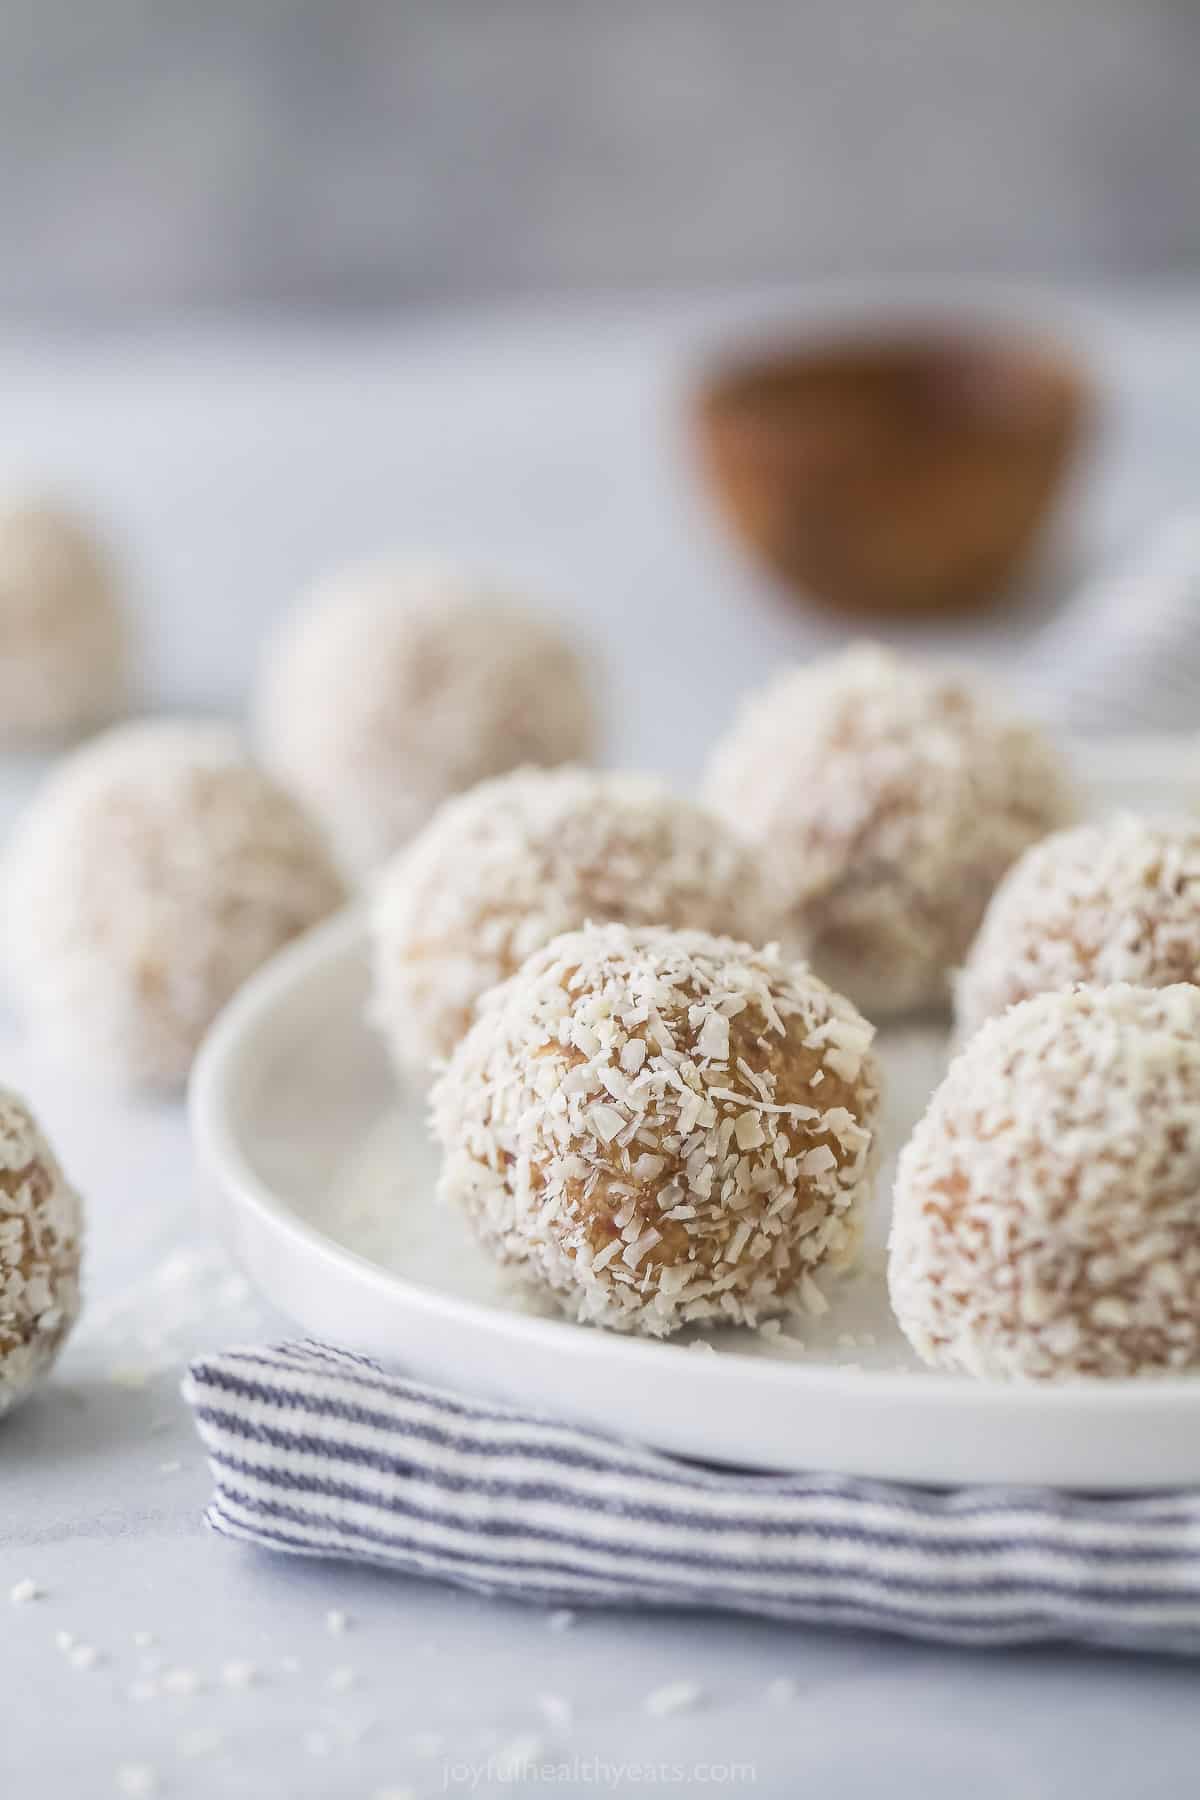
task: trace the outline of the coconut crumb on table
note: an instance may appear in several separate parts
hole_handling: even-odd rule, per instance
[[[165,1671],[161,1678],[162,1691],[171,1696],[186,1698],[194,1696],[201,1691],[204,1684],[196,1669],[184,1666],[176,1666]]]
[[[181,1735],[177,1742],[178,1753],[183,1758],[189,1760],[216,1754],[225,1747],[226,1740],[224,1735],[219,1729],[212,1727],[200,1727]]]
[[[537,1706],[549,1725],[557,1729],[568,1729],[573,1722],[573,1709],[570,1701],[563,1696],[553,1693],[542,1693],[537,1696]]]
[[[652,1691],[645,1697],[644,1710],[653,1717],[662,1717],[693,1709],[702,1699],[702,1692],[698,1685],[687,1681],[677,1681],[660,1686]]]
[[[27,1577],[16,1582],[11,1588],[9,1594],[10,1603],[14,1605],[24,1605],[45,1597],[45,1589],[33,1579]]]
[[[116,1770],[115,1781],[118,1792],[129,1800],[142,1800],[159,1792],[161,1783],[157,1770],[151,1765],[143,1763],[121,1763]]]
[[[509,1782],[519,1777],[529,1765],[537,1763],[544,1751],[544,1740],[536,1734],[530,1733],[521,1735],[498,1747],[489,1760],[494,1764],[500,1782]]]

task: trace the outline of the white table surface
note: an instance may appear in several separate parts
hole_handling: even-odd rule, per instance
[[[583,1614],[561,1634],[541,1614],[393,1577],[258,1556],[210,1537],[201,1523],[208,1478],[176,1389],[187,1351],[275,1330],[216,1249],[195,1185],[181,1112],[173,1104],[126,1104],[68,1083],[5,1026],[0,1077],[29,1093],[90,1205],[89,1312],[50,1386],[0,1428],[0,1793],[77,1800],[117,1793],[120,1764],[153,1767],[164,1795],[363,1799],[385,1792],[549,1792],[546,1782],[504,1782],[488,1756],[534,1735],[549,1760],[578,1759],[556,1786],[631,1791],[651,1785],[845,1797],[1175,1796],[1195,1781],[1194,1666],[1069,1650],[977,1655],[854,1635],[706,1617]],[[119,532],[135,571],[148,648],[147,693],[156,702],[234,708],[245,699],[259,635],[309,575],[341,557],[394,544],[457,550],[528,585],[577,622],[608,664],[611,756],[689,778],[739,693],[778,657],[833,638],[834,628],[766,595],[714,532],[691,487],[674,408],[683,371],[735,307],[644,308],[366,328],[269,327],[0,342],[0,478],[50,482],[93,503]],[[1045,307],[1073,318],[1105,371],[1112,429],[1080,513],[1088,557],[1191,497],[1200,463],[1200,300],[1179,293]],[[995,618],[968,640],[986,658],[1009,657],[1032,614]],[[644,1696],[674,1680],[696,1683],[701,1703],[671,1718],[649,1716]],[[138,1698],[170,1668],[193,1672],[199,1691]],[[19,764],[0,775],[0,800],[8,810],[36,773]],[[54,1641],[61,1631],[98,1652],[94,1667],[78,1669]],[[228,1661],[253,1662],[259,1679],[244,1691],[221,1682]],[[9,1605],[7,1589],[28,1576],[46,1591],[29,1605]],[[570,1703],[572,1724],[547,1722],[543,1695]],[[326,1629],[329,1608],[350,1615],[344,1637]],[[329,1676],[347,1666],[356,1685],[338,1692]],[[782,1677],[796,1684],[786,1701],[767,1694]]]

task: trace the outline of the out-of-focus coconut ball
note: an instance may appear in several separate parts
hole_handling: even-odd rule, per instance
[[[206,1029],[244,980],[281,946],[335,909],[344,899],[343,885],[320,833],[289,794],[246,758],[234,730],[219,724],[148,720],[116,728],[75,751],[51,773],[14,832],[4,867],[8,962],[14,987],[34,1031],[53,1051],[97,1079],[172,1086],[183,1079]]]
[[[1154,989],[1182,982],[1200,983],[1200,820],[1178,817],[1144,818],[1124,815],[1054,834],[1025,852],[998,887],[956,984],[956,1012],[963,1037],[1008,1006],[1039,993],[1084,983],[1102,986],[1121,982]]]
[[[130,651],[129,629],[115,568],[108,551],[85,522],[58,505],[33,501],[0,505],[0,744],[18,748],[61,738],[108,721],[122,709],[128,698]]]
[[[300,795],[324,823],[347,869],[359,873],[371,871],[413,836],[447,797],[524,764],[551,765],[591,758],[597,734],[591,687],[580,658],[555,625],[488,586],[443,566],[387,561],[351,569],[321,585],[272,646],[262,668],[257,709],[261,749],[268,765]]]
[[[81,1204],[26,1103],[8,1089],[0,1089],[0,1416],[24,1399],[49,1371],[79,1312],[83,1220]]]
[[[558,936],[481,1001],[477,1019],[439,1077],[433,1093],[434,1127],[445,1153],[440,1192],[467,1212],[485,1245],[555,1295],[565,1310],[584,1321],[661,1337],[689,1323],[751,1323],[797,1305],[821,1306],[813,1271],[849,1262],[858,1241],[860,1206],[870,1191],[879,1082],[869,1023],[808,971],[778,954],[703,933],[609,924]]]
[[[778,934],[779,920],[752,852],[715,815],[674,795],[663,783],[643,776],[569,769],[520,771],[481,785],[446,805],[386,870],[376,890],[372,921],[376,1017],[400,1071],[418,1076],[451,1051],[470,1024],[479,995],[514,972],[530,953],[564,931],[607,920],[701,929],[759,944]]]
[[[899,1159],[888,1274],[898,1322],[919,1355],[935,1366],[996,1378],[1112,1377],[1191,1366],[1200,1360],[1200,990],[1183,984],[1154,991],[1122,985],[1042,994],[987,1022],[959,1055]]]
[[[873,1018],[947,1006],[950,974],[966,954],[996,884],[1024,848],[1073,817],[1073,799],[1063,762],[1040,731],[998,709],[971,682],[866,643],[787,673],[754,700],[714,753],[705,790],[710,803],[753,842],[790,905],[795,931],[809,942],[814,968]]]

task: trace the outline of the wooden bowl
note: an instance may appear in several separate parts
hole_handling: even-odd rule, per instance
[[[849,339],[755,355],[719,371],[702,388],[695,411],[703,461],[717,498],[746,547],[776,575],[805,595],[849,611],[882,614],[941,613],[974,607],[995,598],[1013,581],[1033,548],[1084,432],[1091,403],[1087,381],[1072,359],[1056,348],[1020,337],[929,335]]]

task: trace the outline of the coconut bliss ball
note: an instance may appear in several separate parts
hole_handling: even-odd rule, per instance
[[[117,577],[108,553],[85,523],[57,505],[33,501],[0,506],[0,744],[26,747],[63,737],[113,718],[126,702],[129,676],[129,634]]]
[[[445,1151],[440,1196],[463,1207],[486,1246],[552,1292],[566,1311],[583,1321],[662,1337],[689,1323],[754,1323],[796,1305],[824,1310],[814,1271],[850,1261],[857,1241],[859,1209],[871,1189],[879,1083],[869,1023],[801,965],[730,939],[698,932],[609,924],[564,934],[540,950],[481,1002],[479,1015],[438,1079],[431,1100],[435,1133]]]
[[[0,1416],[29,1395],[51,1367],[79,1313],[83,1225],[81,1203],[28,1107],[15,1093],[0,1088]]]
[[[999,711],[969,682],[866,643],[788,673],[757,697],[714,753],[705,790],[710,803],[753,842],[790,905],[793,925],[821,974],[875,1018],[948,1004],[950,971],[962,961],[997,882],[1025,847],[1072,818],[1073,806],[1064,764],[1040,731]]]
[[[52,1050],[95,1078],[172,1086],[183,1079],[207,1027],[245,979],[286,942],[337,908],[345,893],[320,834],[290,796],[246,758],[232,729],[202,722],[147,721],[114,729],[72,753],[50,775],[13,833],[4,870],[6,949],[13,986],[34,1031]]]
[[[322,819],[347,869],[368,873],[411,838],[447,797],[524,764],[552,765],[591,757],[597,730],[590,686],[581,660],[552,624],[483,584],[439,565],[387,561],[351,569],[320,586],[273,646],[262,668],[257,711],[263,758]]]
[[[1038,993],[1084,983],[1100,986],[1123,982],[1154,989],[1182,982],[1200,983],[1200,820],[1178,817],[1121,816],[1057,833],[1026,851],[998,887],[956,984],[956,1009],[960,1034],[967,1035],[1008,1006]]]
[[[1183,984],[1154,991],[1121,985],[1043,994],[986,1023],[957,1058],[899,1159],[888,1272],[893,1308],[904,1333],[923,1360],[938,1367],[994,1378],[1116,1377],[1188,1367],[1200,1360],[1200,990]]]
[[[551,939],[593,920],[692,927],[763,944],[778,924],[753,854],[713,814],[672,794],[665,784],[645,776],[566,769],[521,771],[481,785],[447,804],[388,867],[376,888],[372,916],[375,1016],[400,1072],[419,1076],[451,1051],[469,1026],[477,999]]]

